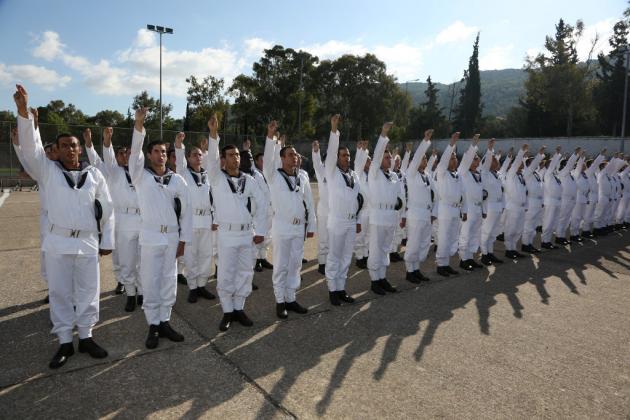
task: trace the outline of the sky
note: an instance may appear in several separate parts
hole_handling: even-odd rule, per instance
[[[449,83],[460,79],[467,65],[475,35],[480,32],[480,69],[522,68],[526,56],[542,51],[546,35],[552,35],[560,18],[573,25],[580,18],[586,27],[578,48],[581,59],[586,59],[596,33],[601,38],[595,50],[607,52],[612,27],[629,4],[624,0],[593,0],[463,1],[452,0],[430,1],[393,0],[386,1],[269,0],[224,2],[193,0],[145,0],[123,1],[63,0],[0,0],[0,110],[15,110],[12,95],[15,83],[22,83],[28,88],[31,105],[43,106],[55,98],[73,104],[90,116],[102,109],[115,109],[125,114],[135,95],[146,89],[152,96],[159,97],[159,35],[145,30],[147,23],[174,28],[174,35],[163,35],[163,101],[173,105],[172,117],[179,118],[184,114],[186,105],[186,77],[211,75],[225,79],[226,88],[236,75],[251,73],[252,64],[260,58],[264,49],[277,45],[308,51],[322,59],[333,59],[341,55],[372,53],[386,63],[388,71],[402,83],[419,79],[423,81],[430,75],[433,81]]]

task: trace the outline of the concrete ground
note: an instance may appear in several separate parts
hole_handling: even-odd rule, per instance
[[[404,263],[393,263],[387,276],[401,291],[382,297],[370,293],[368,273],[352,266],[347,290],[357,298],[357,303],[336,308],[329,305],[324,278],[316,272],[316,240],[308,240],[299,301],[311,309],[307,316],[292,314],[286,322],[275,319],[270,270],[255,275],[258,286],[245,307],[256,324],[251,329],[236,325],[226,333],[218,332],[221,311],[217,301],[186,302],[187,289],[180,285],[171,323],[187,337],[184,343],[161,341],[157,350],[145,350],[146,323],[142,312],[124,313],[124,296],[115,295],[110,256],[102,258],[101,319],[94,332],[95,339],[109,351],[109,357],[99,361],[77,352],[64,367],[54,372],[46,366],[58,347],[50,332],[48,305],[42,303],[47,290],[39,275],[38,200],[37,193],[13,192],[0,208],[0,396],[0,418],[316,418],[630,418],[630,232],[618,232],[601,239],[528,258],[442,280],[435,274],[432,260],[422,268],[433,280],[418,287],[404,280]],[[503,254],[500,242],[496,254]]]

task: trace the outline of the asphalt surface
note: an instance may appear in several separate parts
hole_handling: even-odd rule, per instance
[[[352,266],[347,289],[357,300],[356,304],[334,307],[329,304],[324,277],[317,273],[316,240],[307,240],[303,282],[297,299],[311,310],[307,315],[290,314],[288,321],[276,320],[270,270],[255,274],[255,283],[261,288],[249,297],[245,310],[256,323],[251,329],[236,325],[224,334],[217,330],[222,313],[218,301],[186,302],[187,288],[180,285],[171,324],[187,338],[182,344],[161,340],[156,351],[144,348],[147,326],[142,312],[125,313],[123,296],[115,295],[110,256],[101,258],[102,288],[100,321],[94,332],[94,339],[109,351],[109,358],[98,360],[77,352],[62,369],[51,371],[47,364],[59,345],[50,333],[49,308],[43,301],[47,290],[39,274],[38,193],[20,192],[11,194],[0,208],[0,365],[0,418],[315,418],[598,418],[629,419],[630,411],[630,232],[616,232],[604,238],[489,268],[441,280],[435,273],[432,251],[422,269],[433,281],[418,287],[404,280],[404,263],[392,263],[387,276],[400,292],[382,297],[369,292],[368,273]],[[501,242],[494,253],[503,254]]]

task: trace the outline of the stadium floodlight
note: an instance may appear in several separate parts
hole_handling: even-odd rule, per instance
[[[172,34],[174,33],[172,28],[154,25],[147,25],[147,30],[159,33],[160,45],[159,52],[160,56],[159,73],[160,82],[159,83],[159,92],[160,114],[160,140],[164,139],[163,138],[163,117],[162,112],[163,108],[162,93],[162,34]]]

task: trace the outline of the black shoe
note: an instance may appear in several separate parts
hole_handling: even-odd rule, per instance
[[[557,244],[564,246],[569,244],[569,242],[564,238],[560,237],[556,237],[555,242]]]
[[[101,359],[107,357],[108,355],[107,351],[103,348],[98,345],[90,336],[89,338],[81,339],[79,340],[78,351],[81,353],[87,353],[93,358]]]
[[[220,321],[219,328],[220,331],[227,331],[230,327],[233,320],[233,312],[228,312],[230,313],[224,313],[222,320]]]
[[[459,264],[459,267],[467,271],[473,271],[473,267],[470,263],[469,260],[461,260]]]
[[[150,325],[149,330],[149,332],[146,340],[145,343],[146,348],[151,349],[153,349],[157,347],[159,342],[159,326],[157,325]]]
[[[420,271],[421,270],[415,270],[414,273],[415,274],[417,278],[419,278],[421,282],[429,282],[430,280],[429,278],[423,275]]]
[[[49,297],[49,295],[47,294],[43,301],[46,304],[48,304],[50,300]]]
[[[542,226],[537,226],[536,228],[536,232],[541,233],[542,233]]]
[[[493,253],[490,253],[488,254],[491,261],[495,264],[502,264],[504,261],[495,256]]]
[[[256,262],[255,267],[256,268],[254,268],[256,272],[262,272],[263,270],[263,269],[260,258]]]
[[[357,259],[355,262],[356,267],[362,269],[366,269],[367,267],[367,258],[365,257],[366,258]]]
[[[143,304],[143,295],[136,295],[136,302],[138,306],[142,306]]]
[[[317,270],[320,274],[325,275],[325,269],[326,265],[324,264],[319,264],[318,269],[319,270]]]
[[[380,295],[384,295],[386,294],[380,284],[380,281],[371,281],[371,286],[370,288],[373,293]]]
[[[572,235],[570,238],[571,241],[573,242],[582,243],[583,241],[583,239],[578,235]]]
[[[504,240],[504,234],[502,233],[500,234],[496,237],[497,242],[498,241],[499,241],[503,242]]]
[[[403,238],[401,241],[401,245],[404,246],[408,245],[407,244],[407,238]]]
[[[124,285],[122,283],[118,282],[116,287],[115,290],[115,294],[123,294],[125,291]]]
[[[258,290],[259,288],[256,284],[252,282],[252,290]]]
[[[265,269],[273,269],[273,265],[268,261],[265,259],[261,259],[260,262],[261,262],[261,266]]]
[[[347,303],[354,303],[355,301],[355,299],[348,295],[346,291],[344,290],[343,290],[335,292],[340,300]]]
[[[437,274],[442,276],[445,277],[449,277],[450,275],[449,270],[446,268],[451,268],[447,266],[438,266],[437,269]]]
[[[416,276],[415,272],[406,272],[406,280],[414,284],[418,284],[421,283],[421,279]]]
[[[470,259],[469,261],[470,265],[472,265],[473,268],[483,268],[483,266],[475,261],[474,259]]]
[[[161,321],[158,329],[159,337],[169,338],[168,339],[174,342],[180,342],[184,341],[184,336],[173,329],[168,321]]]
[[[380,283],[381,288],[387,292],[394,293],[398,292],[397,291],[396,287],[392,286],[388,281],[386,278],[379,280],[379,285]]]
[[[178,274],[177,277],[177,282],[180,284],[186,285],[187,283],[187,278],[182,274]]]
[[[586,238],[590,239],[594,238],[594,234],[593,233],[589,231],[584,231],[586,232],[582,232],[581,236],[584,238]]]
[[[551,250],[557,249],[559,247],[557,247],[550,242],[545,242],[541,243],[541,248]]]
[[[509,259],[517,259],[516,251],[510,250],[506,250],[505,253],[505,257]]]
[[[285,319],[288,318],[288,314],[285,303],[277,303],[276,306],[276,313],[277,317],[281,319]]]
[[[457,275],[460,273],[449,266],[446,266],[446,269],[449,274],[453,275]]]
[[[189,292],[187,300],[190,303],[196,303],[198,299],[197,288],[193,289],[190,289]]]
[[[400,262],[404,260],[400,255],[398,252],[393,252],[389,254],[390,262]]]
[[[329,297],[330,303],[334,306],[340,306],[341,304],[338,294],[336,291],[329,291]]]
[[[304,258],[302,258],[302,264],[304,264],[308,263],[308,260]]]
[[[522,244],[521,249],[522,252],[533,253],[533,247],[530,243],[530,245],[526,245]]]
[[[127,312],[132,312],[135,310],[136,304],[136,296],[127,296],[127,300],[124,309]]]
[[[49,368],[53,369],[57,369],[63,366],[67,362],[68,358],[74,354],[74,350],[73,343],[71,342],[69,343],[65,343],[60,345],[59,349],[53,357],[49,364]]]
[[[249,327],[253,326],[253,321],[248,317],[244,311],[245,310],[236,310],[232,313],[234,313],[234,319],[242,325],[242,326]]]
[[[217,297],[206,288],[204,287],[198,287],[196,290],[198,296],[208,300],[212,300],[216,298]]]
[[[486,266],[489,266],[494,264],[489,256],[489,254],[483,254],[480,259],[482,264]]]
[[[300,305],[297,301],[292,301],[294,302],[286,302],[285,305],[287,311],[291,311],[300,314],[306,314],[308,311],[308,309]]]

